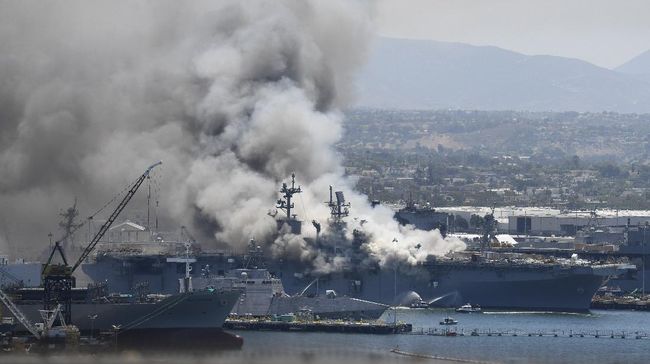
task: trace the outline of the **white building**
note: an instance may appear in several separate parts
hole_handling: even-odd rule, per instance
[[[107,237],[107,242],[134,243],[148,241],[150,240],[150,233],[145,227],[130,221],[126,220],[125,222],[119,224],[112,227],[108,230]]]
[[[502,207],[495,209],[494,214],[498,224],[497,229],[501,232],[522,235],[574,235],[576,231],[588,225],[605,226],[623,226],[627,224],[634,225],[643,225],[650,222],[650,211],[644,210],[596,210],[595,215],[590,211],[561,211],[557,209],[542,208]],[[491,209],[487,207],[478,207],[462,206],[460,207],[443,207],[436,210],[456,214],[468,219],[474,214],[481,216],[488,214]]]

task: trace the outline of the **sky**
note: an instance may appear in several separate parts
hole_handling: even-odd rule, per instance
[[[492,45],[527,54],[547,54],[582,59],[602,67],[613,68],[650,49],[650,1],[646,0],[378,0],[376,18],[377,33],[389,37],[459,42],[477,45]]]

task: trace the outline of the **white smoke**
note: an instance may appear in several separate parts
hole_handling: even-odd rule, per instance
[[[332,147],[340,137],[342,115],[337,110],[351,97],[350,80],[363,59],[371,34],[370,8],[364,1],[224,0],[212,2],[134,1],[1,2],[0,7],[0,145],[0,187],[1,217],[16,222],[12,228],[24,232],[16,242],[26,254],[46,246],[44,236],[56,226],[56,212],[78,196],[83,211],[98,207],[118,189],[154,161],[164,160],[160,211],[166,221],[195,227],[218,241],[242,247],[250,238],[264,239],[274,235],[276,223],[265,214],[275,203],[279,183],[295,171],[305,190],[298,205],[305,218],[326,221],[328,212],[324,202],[329,184],[344,190],[354,209],[347,238],[355,226],[371,236],[365,251],[383,264],[396,259],[414,262],[461,247],[461,243],[445,241],[437,232],[422,232],[398,226],[388,208],[371,209],[364,196],[354,192]],[[345,257],[324,257],[303,237],[284,234],[275,241],[274,252],[314,260],[322,270],[336,269]]]
[[[300,203],[296,203],[297,212],[302,213],[301,206],[305,206],[306,213],[305,220],[327,221],[330,211],[323,202],[326,198],[329,184],[344,192],[345,198],[351,205],[351,214],[346,220],[345,239],[328,243],[337,245],[336,250],[349,254],[333,254],[332,245],[325,251],[314,244],[315,230],[303,227],[302,235],[309,237],[308,241],[292,234],[281,235],[275,242],[276,253],[283,252],[306,261],[312,261],[316,272],[325,273],[337,270],[349,262],[354,238],[353,231],[357,230],[365,234],[361,248],[365,254],[361,258],[368,262],[367,258],[382,265],[394,266],[398,262],[405,262],[412,265],[424,261],[431,255],[443,255],[451,251],[463,250],[466,246],[461,240],[454,237],[443,238],[438,230],[428,231],[415,229],[412,225],[402,226],[394,218],[393,209],[380,205],[372,208],[366,196],[354,191],[350,180],[341,175],[333,174],[323,174],[317,179],[311,182],[302,194]],[[323,235],[330,233],[328,224],[323,224]]]

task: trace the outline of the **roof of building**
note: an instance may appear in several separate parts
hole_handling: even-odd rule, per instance
[[[131,220],[127,220],[125,221],[108,229],[111,231],[119,230],[120,231],[145,231],[146,229],[145,227],[130,221]]]

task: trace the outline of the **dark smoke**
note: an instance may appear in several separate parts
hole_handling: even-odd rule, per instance
[[[43,248],[47,233],[57,226],[57,213],[77,197],[83,214],[101,205],[153,162],[163,159],[159,212],[163,221],[205,231],[213,240],[238,246],[253,238],[263,239],[273,234],[276,223],[265,214],[275,201],[277,185],[295,171],[306,191],[301,202],[304,213],[325,222],[328,213],[323,204],[329,183],[345,190],[359,217],[370,222],[364,227],[372,238],[365,249],[383,261],[395,257],[415,262],[428,253],[440,253],[454,247],[434,233],[422,233],[398,227],[388,209],[370,209],[363,196],[354,193],[331,146],[341,137],[341,115],[337,110],[350,98],[349,84],[355,69],[362,61],[371,32],[368,5],[362,1],[223,0],[214,2],[138,1],[1,2],[0,7],[0,187],[0,230],[14,255],[32,254]],[[299,236],[280,237],[277,249],[308,251],[312,248]],[[411,248],[424,240],[422,253]],[[318,262],[326,267],[332,262]]]

